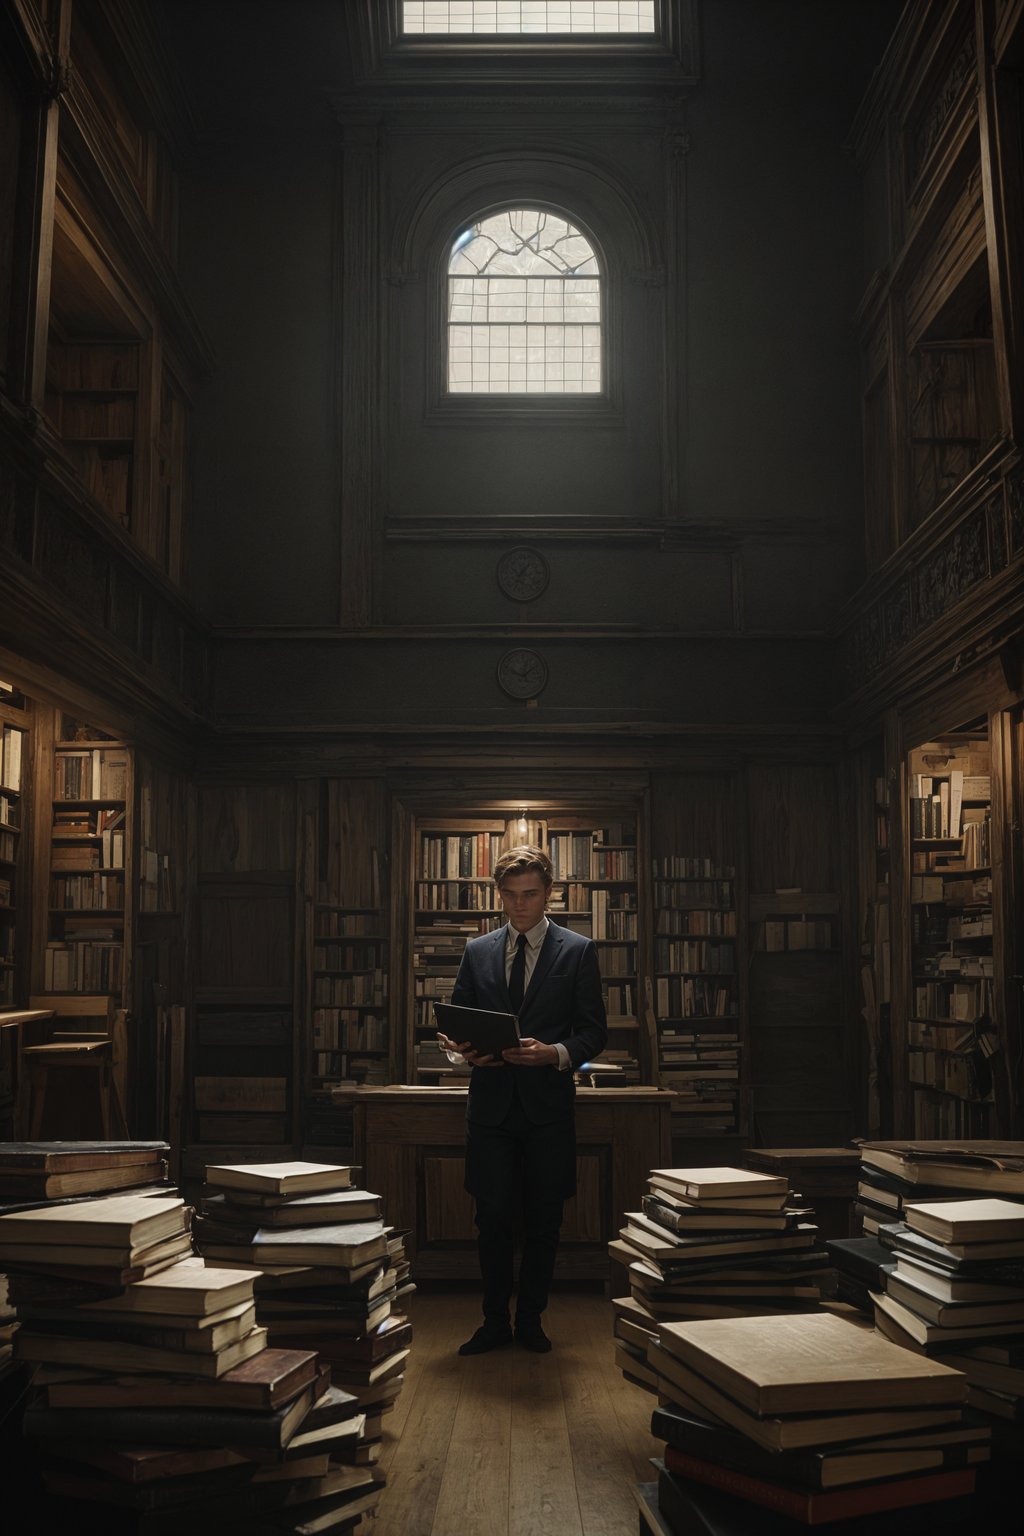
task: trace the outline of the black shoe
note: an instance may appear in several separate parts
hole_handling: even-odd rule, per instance
[[[510,1345],[513,1341],[512,1329],[507,1324],[503,1327],[485,1322],[470,1339],[461,1345],[458,1351],[460,1356],[478,1355]]]
[[[517,1324],[515,1331],[516,1342],[532,1352],[541,1353],[551,1352],[552,1344],[538,1321],[524,1324]]]

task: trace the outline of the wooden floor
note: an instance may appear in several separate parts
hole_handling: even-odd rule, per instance
[[[480,1322],[477,1299],[464,1293],[415,1295],[409,1303],[414,1338],[405,1385],[394,1411],[387,1416],[381,1465],[388,1475],[373,1536],[635,1536],[639,1522],[631,1485],[653,1478],[648,1458],[664,1450],[648,1433],[654,1397],[626,1382],[614,1364],[611,1305],[597,1294],[555,1294],[543,1321],[555,1348],[541,1357],[515,1346],[478,1357],[460,1358],[456,1350]]]

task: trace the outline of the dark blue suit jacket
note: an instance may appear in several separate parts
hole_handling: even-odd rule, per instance
[[[595,943],[551,921],[519,1012],[520,1034],[548,1044],[561,1043],[567,1048],[573,1069],[598,1055],[606,1044],[607,1026]],[[572,1118],[574,1109],[573,1072],[552,1067],[505,1066],[474,1069],[470,1079],[467,1119],[489,1125],[500,1124],[511,1109],[515,1089],[528,1119],[538,1124]],[[495,931],[471,940],[466,946],[451,1000],[459,1005],[513,1012],[505,977],[506,925]]]

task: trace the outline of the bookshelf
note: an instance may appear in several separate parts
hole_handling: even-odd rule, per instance
[[[45,413],[73,461],[88,492],[118,524],[127,530],[132,527],[140,366],[140,342],[126,339],[82,340],[71,337],[61,339],[55,331],[51,334],[47,356]]]
[[[56,710],[51,758],[51,812],[48,851],[46,934],[38,992],[56,994],[108,994],[124,1001],[127,993],[126,936],[130,936],[133,903],[131,885],[131,846],[128,812],[133,802],[133,765],[131,748],[97,727]]]
[[[25,862],[28,852],[25,836],[30,737],[28,729],[30,704],[11,683],[0,681],[0,1008],[9,1008],[24,1001],[27,989],[21,985],[22,951],[19,939],[19,910],[25,902]]]
[[[623,1086],[639,1082],[643,1074],[638,1043],[639,925],[635,821],[595,810],[589,816],[549,807],[533,807],[523,821],[506,810],[485,809],[459,818],[419,814],[413,828],[410,872],[413,895],[407,1058],[410,1079],[428,1085],[468,1076],[469,1068],[449,1064],[436,1048],[433,1002],[450,1000],[465,943],[502,925],[505,919],[491,873],[501,852],[523,842],[544,848],[553,861],[553,884],[547,911],[549,920],[592,938],[598,946],[609,1031],[608,1045],[600,1060],[622,1070],[594,1076],[599,1085]]]
[[[390,920],[384,851],[387,821],[386,790],[381,780],[327,779],[317,782],[311,793],[315,796],[312,901],[308,916],[308,964],[311,1031],[307,1076],[305,1140],[309,1143],[335,1147],[352,1145],[351,1107],[334,1101],[332,1091],[362,1084],[381,1085],[390,1080],[391,1033],[389,1011]]]
[[[910,946],[910,984],[907,1035],[907,1076],[913,1104],[913,1134],[927,1138],[993,1135],[994,1104],[992,1059],[1001,1047],[993,1016],[994,982],[992,780],[987,722],[915,747],[908,755],[908,799]]]
[[[661,1085],[679,1095],[673,1105],[673,1136],[688,1137],[736,1134],[740,1128],[740,1070],[741,1050],[737,950],[736,878],[734,867],[703,856],[665,854],[653,860],[654,928],[654,970],[652,991],[657,1027],[658,1077]]]

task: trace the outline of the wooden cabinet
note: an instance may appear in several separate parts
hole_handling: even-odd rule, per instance
[[[472,1200],[463,1188],[466,1089],[462,1088],[407,1088],[363,1089],[353,1096],[356,1162],[362,1166],[364,1183],[382,1196],[391,1223],[412,1233],[405,1243],[415,1279],[473,1279],[478,1275]],[[651,1169],[671,1163],[671,1093],[651,1088],[583,1089],[577,1091],[576,1108],[578,1186],[575,1198],[567,1203],[555,1278],[583,1280],[605,1279],[608,1274],[607,1243],[616,1236],[625,1211],[635,1203]]]

